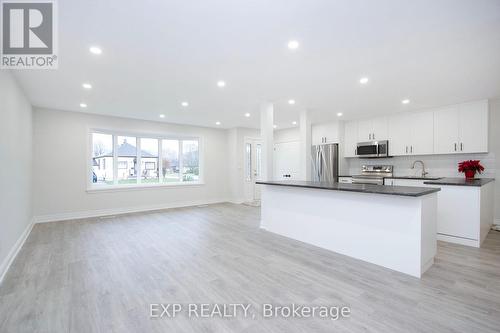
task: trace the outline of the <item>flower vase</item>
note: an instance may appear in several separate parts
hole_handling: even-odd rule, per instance
[[[474,179],[476,171],[474,170],[466,170],[465,172],[465,176],[467,180],[471,180]]]

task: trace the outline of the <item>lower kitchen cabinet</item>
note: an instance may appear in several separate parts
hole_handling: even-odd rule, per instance
[[[494,181],[481,186],[432,185],[423,184],[426,181],[419,179],[399,179],[385,178],[384,184],[390,186],[438,187],[442,190],[438,193],[438,203],[437,236],[438,240],[476,247],[480,247],[489,231],[494,219],[493,213],[494,197]]]
[[[480,187],[470,186],[448,186],[444,185],[440,186],[441,190],[438,194],[438,222],[437,226],[438,240],[441,240],[470,246],[479,247],[486,237],[494,220],[493,211],[494,187],[494,182],[492,182]]]

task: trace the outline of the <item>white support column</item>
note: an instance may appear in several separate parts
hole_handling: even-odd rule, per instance
[[[261,124],[260,127],[261,133],[262,147],[261,164],[262,162],[261,179],[264,180],[273,180],[273,163],[274,141],[274,127],[273,129],[274,121],[274,107],[272,103],[266,102],[261,105],[260,112],[260,120]]]
[[[307,110],[303,110],[300,114],[300,151],[300,180],[311,180],[311,125]]]

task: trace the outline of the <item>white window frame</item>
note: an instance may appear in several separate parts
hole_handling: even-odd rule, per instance
[[[172,134],[138,133],[140,132],[95,128],[89,128],[87,136],[88,137],[87,154],[86,153],[87,161],[86,175],[87,183],[87,192],[115,191],[151,188],[191,186],[199,186],[204,185],[204,149],[203,138],[199,136],[185,136]],[[182,181],[182,174],[181,172],[179,182],[173,182],[165,183],[161,174],[162,162],[162,140],[178,140],[179,144],[179,167],[182,172],[182,141],[193,140],[198,141],[198,145],[199,177],[198,181]],[[113,145],[113,174],[114,185],[96,184],[92,182],[92,177],[93,167],[92,162],[93,148],[92,133],[112,135]],[[135,137],[137,141],[136,145],[137,149],[137,164],[138,168],[137,173],[138,180],[136,184],[118,184],[117,176],[118,172],[117,153],[117,136],[122,136]],[[142,171],[140,141],[141,138],[154,139],[158,139],[158,159],[159,183],[141,183],[141,178],[140,176]]]

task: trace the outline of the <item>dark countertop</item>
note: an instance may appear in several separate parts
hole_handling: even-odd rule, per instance
[[[383,177],[386,179],[400,179],[419,180],[430,180],[434,181],[435,180],[439,180],[443,178],[444,177],[429,177],[411,176],[393,176],[391,177]]]
[[[466,180],[465,177],[463,178],[443,178],[436,180],[429,181],[425,181],[424,184],[429,185],[441,185],[464,186],[474,186],[479,187],[484,185],[495,180],[496,179],[490,178],[479,178],[471,180]]]
[[[363,184],[355,184],[335,183],[323,182],[301,181],[259,181],[257,184],[267,185],[284,186],[304,188],[329,190],[340,191],[344,191],[364,193],[389,195],[393,195],[414,197],[418,197],[433,193],[440,191],[440,188],[420,187],[396,186],[373,185]]]
[[[391,177],[383,177],[381,178],[388,179],[400,179],[419,180],[438,180],[443,178],[441,177],[428,177],[410,176],[393,176]],[[348,177],[346,178],[357,176],[355,175],[340,175],[337,177]]]

